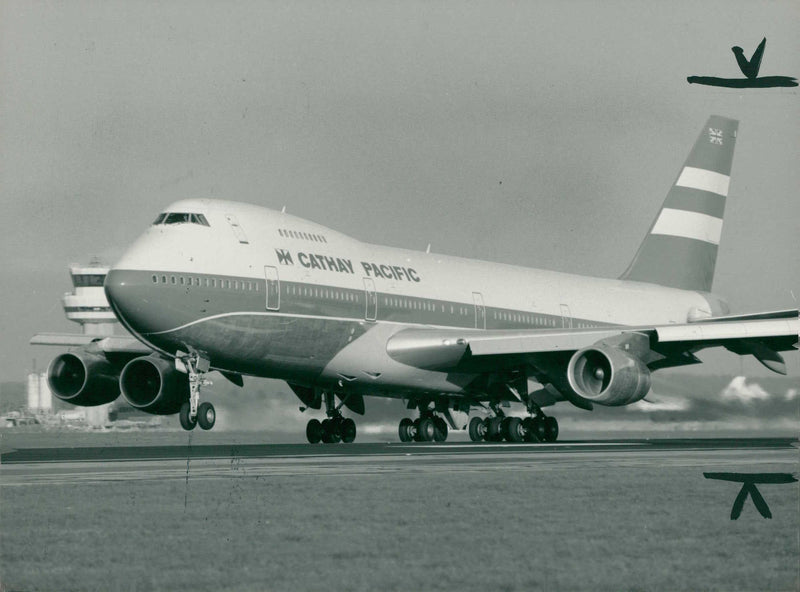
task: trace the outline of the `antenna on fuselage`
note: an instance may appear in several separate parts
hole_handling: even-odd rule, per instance
[[[427,246],[425,252],[429,254],[431,249],[431,245],[429,242]]]
[[[286,205],[283,205],[281,209],[281,212],[283,215],[286,211]]]

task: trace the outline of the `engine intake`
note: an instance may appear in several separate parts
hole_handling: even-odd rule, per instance
[[[51,361],[47,373],[47,378],[50,389],[57,398],[78,406],[96,406],[111,402],[117,399],[120,393],[118,382],[119,372],[105,357],[87,352],[68,352],[60,355]]]
[[[579,396],[594,403],[610,406],[619,406],[631,404],[644,398],[650,390],[651,382],[650,371],[642,361],[617,348],[600,345],[586,348],[575,353],[570,361],[567,373],[569,384]]]
[[[188,376],[176,370],[172,362],[157,356],[144,356],[130,361],[123,369],[119,380],[122,393],[127,402],[133,407],[152,414],[161,415],[168,415],[177,413],[184,402],[188,401],[189,391]]]

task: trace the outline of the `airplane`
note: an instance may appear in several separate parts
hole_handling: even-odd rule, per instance
[[[208,199],[181,200],[165,208],[108,273],[104,291],[117,318],[133,337],[35,337],[31,342],[81,346],[55,358],[48,368],[49,385],[56,396],[75,405],[99,405],[123,396],[131,406],[151,414],[178,414],[183,429],[212,429],[217,418],[213,404],[201,396],[212,370],[241,387],[245,376],[284,379],[306,408],[325,409],[326,420],[308,420],[306,434],[309,443],[353,442],[357,423],[343,413],[364,414],[366,396],[400,398],[417,417],[404,417],[397,426],[400,441],[444,442],[450,429],[467,429],[471,441],[550,442],[558,440],[558,420],[543,409],[564,401],[583,409],[629,405],[647,397],[655,370],[700,363],[697,351],[719,346],[739,355],[752,355],[773,372],[787,373],[781,352],[798,349],[798,310],[784,310],[732,315],[726,300],[711,291],[738,126],[736,120],[710,115],[627,270],[617,279],[595,278],[363,243],[317,223],[256,205]],[[505,413],[511,404],[524,409],[524,418]]]

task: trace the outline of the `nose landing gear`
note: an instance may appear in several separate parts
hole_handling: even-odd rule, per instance
[[[211,386],[212,382],[205,377],[205,373],[209,371],[209,361],[195,353],[190,355],[183,356],[178,358],[184,365],[188,373],[190,392],[188,401],[182,404],[179,413],[180,424],[184,430],[193,430],[198,423],[203,430],[210,430],[215,426],[216,414],[214,406],[209,402],[199,403],[201,387]]]

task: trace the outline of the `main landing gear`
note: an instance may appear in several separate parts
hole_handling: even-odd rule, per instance
[[[420,417],[414,420],[407,418],[402,419],[399,424],[398,431],[401,442],[408,442],[412,441],[423,442],[443,442],[447,439],[448,433],[448,426],[445,420],[430,410],[424,410],[420,412]]]
[[[491,407],[496,416],[484,418],[474,417],[470,420],[468,427],[470,439],[474,442],[484,441],[495,442],[505,441],[510,442],[556,442],[559,432],[558,423],[555,417],[546,416],[536,404],[531,408],[532,416],[524,418],[505,416],[499,407],[494,403]]]
[[[334,393],[324,393],[324,399],[327,418],[321,421],[317,419],[312,419],[307,423],[306,434],[308,442],[314,444],[321,442],[329,444],[342,442],[347,443],[353,442],[356,437],[356,425],[353,419],[343,417],[340,409],[344,403],[346,396],[339,405],[335,405]]]
[[[212,384],[212,382],[204,377],[209,367],[209,362],[196,354],[191,354],[180,359],[187,369],[190,389],[189,401],[182,404],[179,413],[180,424],[184,430],[193,430],[198,423],[203,430],[209,430],[214,427],[216,418],[215,406],[208,402],[199,403],[201,388]]]

